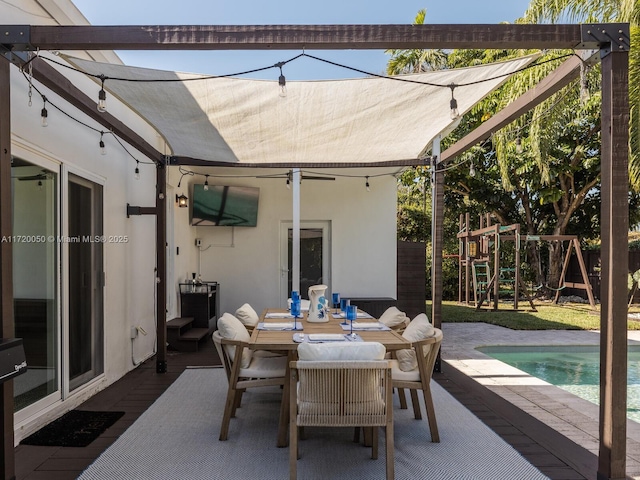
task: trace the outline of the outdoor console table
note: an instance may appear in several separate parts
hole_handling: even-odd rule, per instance
[[[312,334],[323,334],[350,333],[341,328],[340,324],[345,318],[335,317],[330,313],[328,322],[319,323],[307,321],[307,312],[302,312],[298,322],[302,323],[303,330],[261,330],[257,328],[253,330],[249,344],[250,349],[257,350],[286,351],[288,356],[283,393],[281,404],[277,443],[278,447],[285,447],[289,444],[287,438],[289,419],[289,362],[297,359],[297,349],[298,343],[293,341],[293,335],[301,333],[305,335]],[[411,344],[394,330],[358,330],[357,332],[364,341],[378,342],[384,345],[388,351],[404,349],[409,348]],[[293,318],[266,318],[267,313],[287,313],[285,309],[267,309],[260,315],[260,322],[293,322]],[[358,319],[367,322],[372,322],[376,319]]]
[[[204,282],[198,285],[190,283],[180,283],[181,317],[193,317],[193,327],[200,328],[206,328],[211,332],[215,329],[219,313],[219,302],[220,284],[217,282]]]

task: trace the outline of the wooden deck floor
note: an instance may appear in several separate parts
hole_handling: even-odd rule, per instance
[[[200,352],[188,353],[170,352],[168,358],[168,372],[159,375],[155,371],[155,359],[150,359],[118,381],[83,404],[81,408],[86,409],[126,411],[125,415],[88,447],[80,448],[58,447],[43,447],[20,445],[16,448],[16,476],[18,480],[73,480],[128,428],[171,384],[187,366],[219,365],[219,360],[211,342],[206,341],[201,344]],[[573,453],[575,469],[552,453],[557,444],[553,446],[540,444],[531,438],[541,438],[538,425],[529,418],[518,414],[519,410],[504,403],[479,389],[474,389],[463,376],[444,363],[443,372],[434,374],[434,379],[539,469],[553,480],[575,480],[595,477],[595,468],[590,469],[595,459],[576,448],[569,441],[562,449]],[[578,473],[585,470],[593,472],[593,476]],[[528,434],[535,430],[535,435]]]

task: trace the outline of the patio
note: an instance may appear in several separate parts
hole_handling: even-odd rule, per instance
[[[462,357],[473,358],[479,355],[473,351],[473,342],[486,343],[487,339],[500,343],[500,334],[509,343],[513,341],[508,330],[482,324],[444,324],[445,336],[443,373],[433,375],[436,382],[459,401],[545,475],[553,479],[570,479],[595,478],[597,456],[582,448],[576,448],[576,442],[561,436],[550,437],[544,424],[504,401],[504,396],[497,395],[495,387],[487,391],[458,371]],[[210,366],[218,362],[212,343],[207,341],[197,353],[170,353],[169,372],[165,375],[155,374],[153,359],[149,360],[139,368],[83,404],[81,409],[124,410],[126,415],[87,448],[77,448],[18,446],[16,450],[17,479],[74,479],[105,450],[164,393],[188,366]],[[444,408],[436,403],[436,410],[443,428],[445,423]],[[246,437],[245,432],[237,429],[230,434],[237,440]],[[218,447],[217,430],[211,435],[213,448]],[[469,452],[469,458],[459,458],[455,461],[462,465],[473,457],[473,452]],[[530,393],[532,404],[535,400],[534,391],[525,389],[520,394]],[[274,453],[286,456],[286,450],[273,447]],[[588,469],[592,475],[581,475],[576,469]],[[563,332],[569,335],[582,334],[595,335],[590,332]],[[303,445],[303,455],[309,457],[311,452]],[[571,457],[562,460],[551,452]],[[377,462],[372,462],[374,469],[378,467]],[[597,430],[597,415],[594,424]],[[447,447],[443,442],[438,447]],[[398,470],[398,478],[403,478]],[[549,440],[557,442],[550,445]]]

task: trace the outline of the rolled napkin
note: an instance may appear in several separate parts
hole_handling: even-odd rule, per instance
[[[310,341],[345,341],[346,339],[344,335],[345,334],[309,334],[308,337]]]
[[[354,321],[353,324],[353,328],[356,329],[356,328],[361,329],[379,329],[383,328],[383,325],[378,322],[362,322]]]
[[[265,315],[265,318],[293,318],[293,314],[286,312],[270,312]]]
[[[293,322],[273,322],[271,323],[263,323],[260,325],[260,329],[267,330],[278,330],[293,329],[294,327]]]
[[[345,324],[340,324],[341,328],[345,331],[349,331],[352,329],[355,331],[363,331],[367,330],[372,331],[387,331],[392,329],[379,322],[365,322],[353,321],[353,322],[348,322]],[[352,327],[351,323],[353,323]]]

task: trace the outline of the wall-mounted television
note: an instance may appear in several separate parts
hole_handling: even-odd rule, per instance
[[[202,184],[196,184],[193,188],[191,226],[228,226],[257,227],[259,192],[259,187],[227,186],[209,185],[207,190]]]

